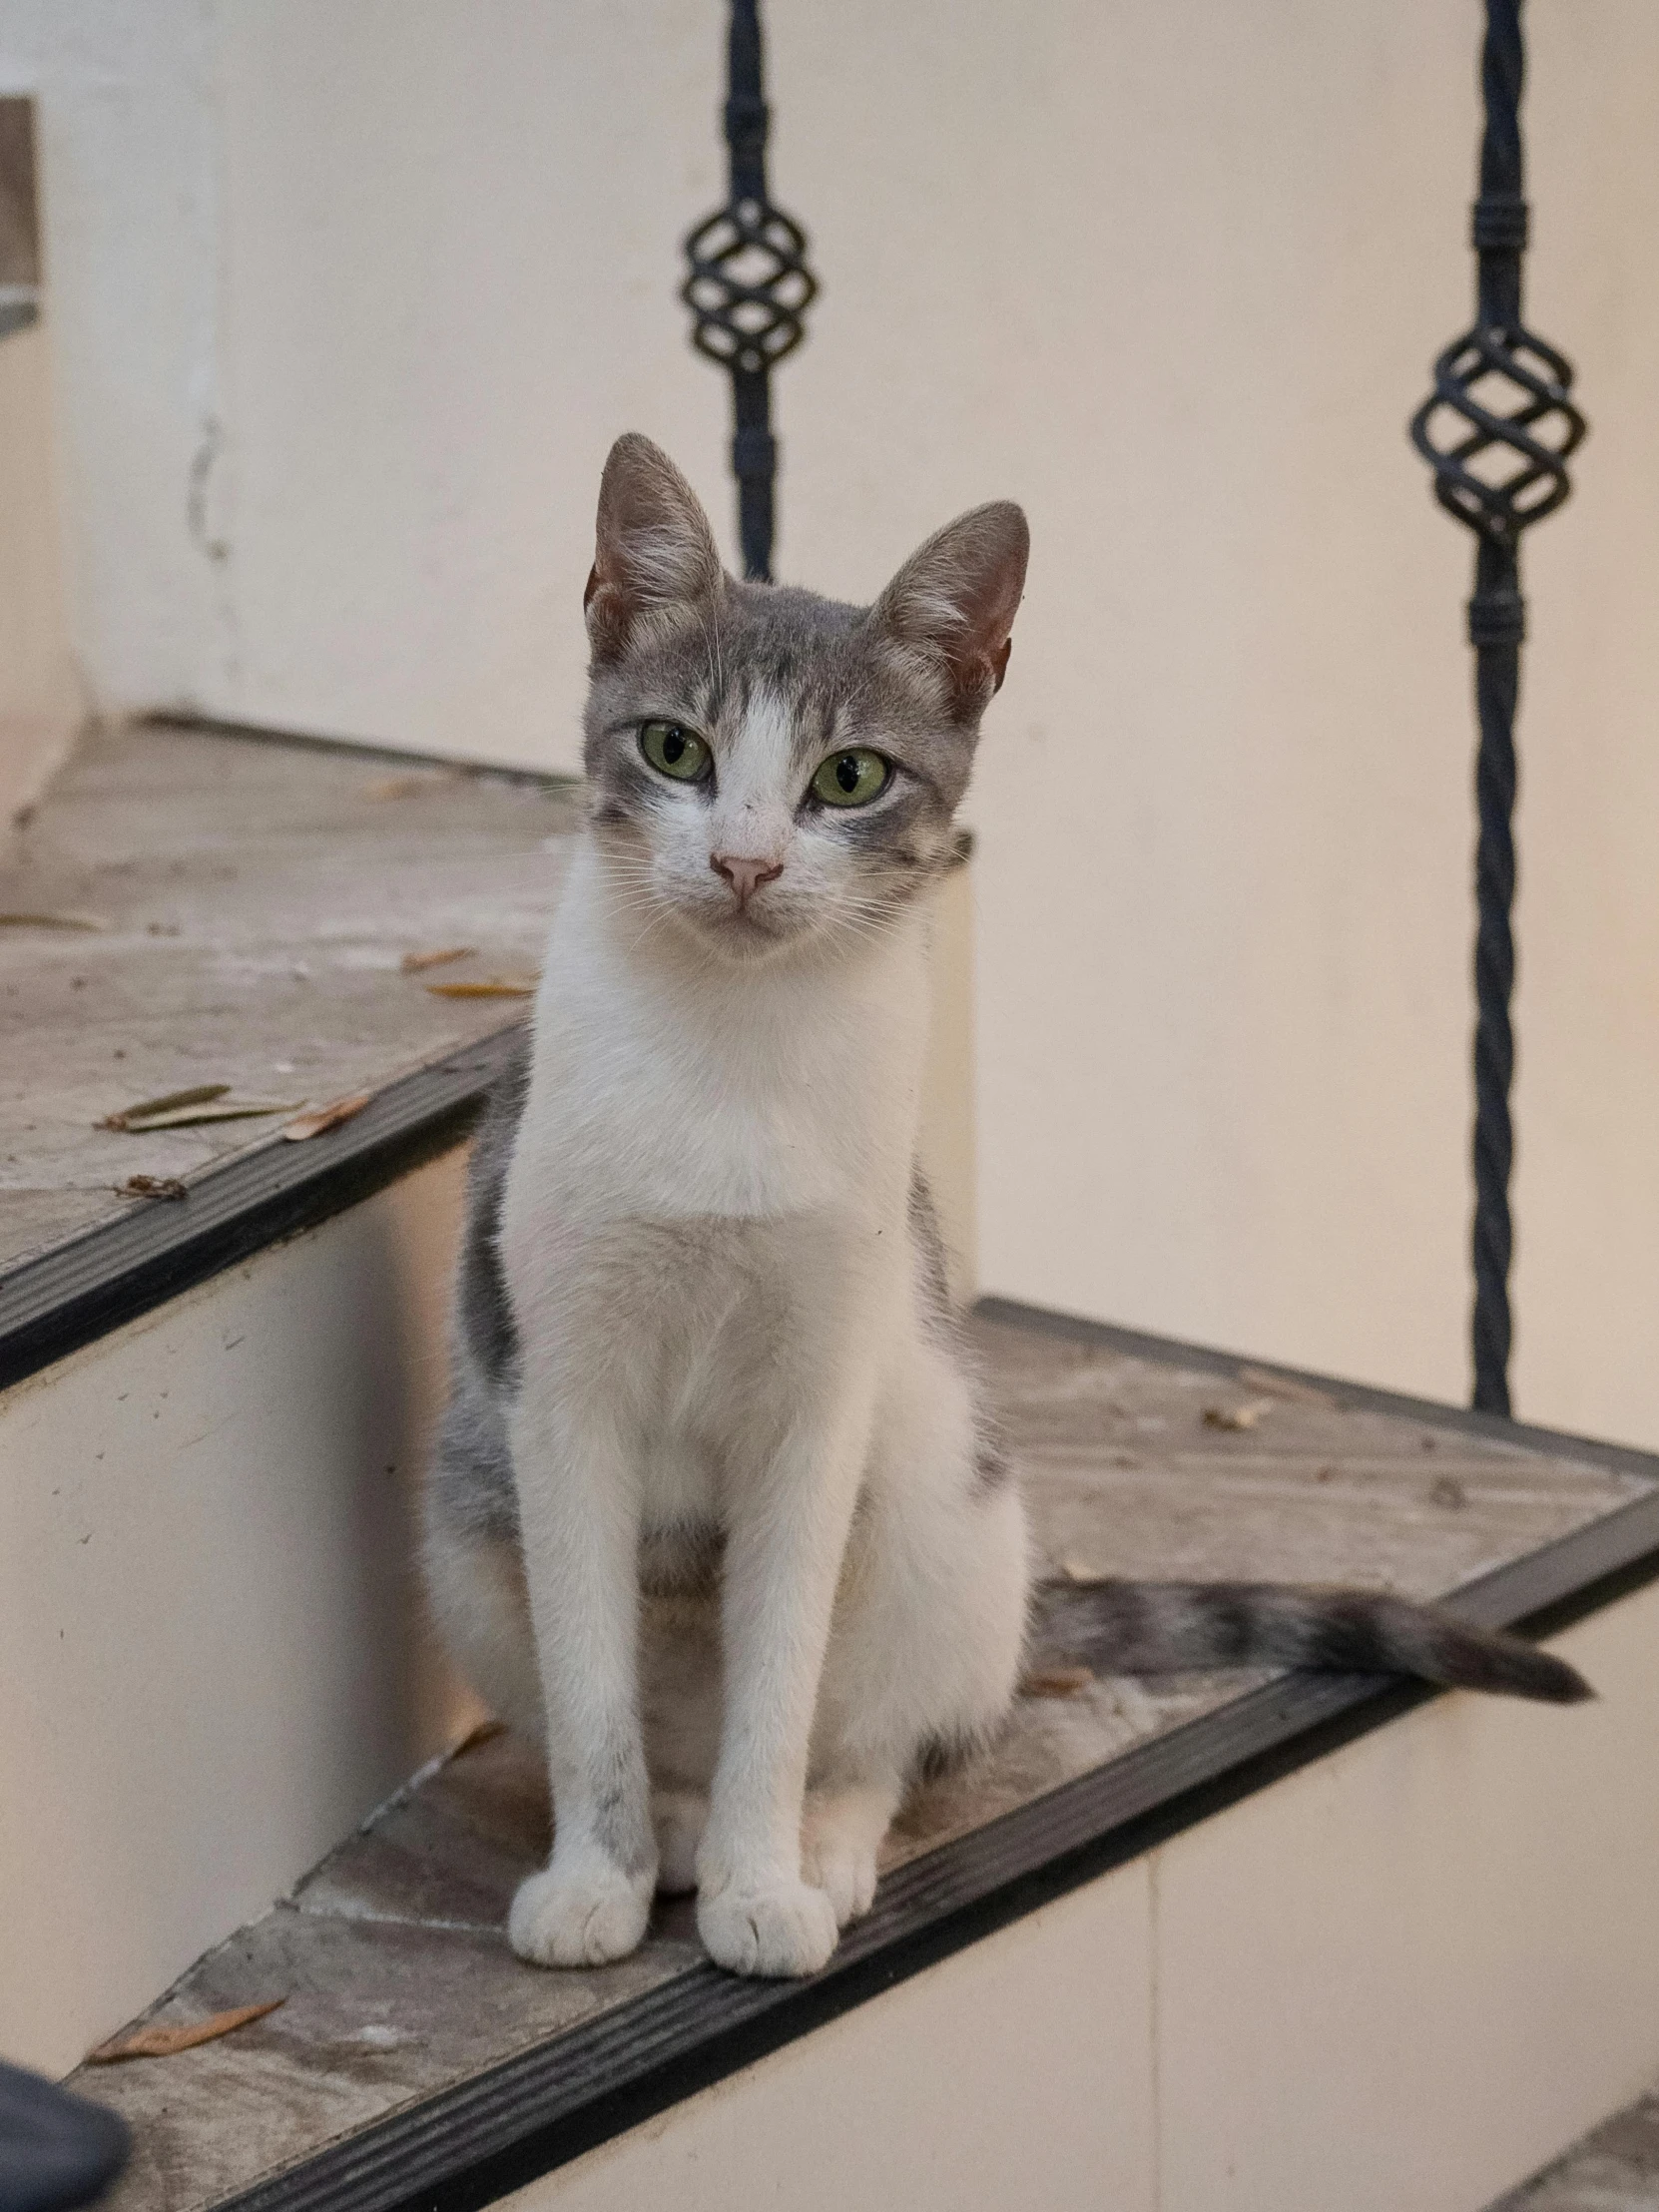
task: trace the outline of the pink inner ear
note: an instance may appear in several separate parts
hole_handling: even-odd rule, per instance
[[[1004,640],[1000,650],[995,656],[992,664],[994,675],[993,694],[1001,689],[1011,652],[1011,636]]]

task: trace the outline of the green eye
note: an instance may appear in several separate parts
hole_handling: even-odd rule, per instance
[[[641,751],[650,765],[671,779],[688,782],[701,781],[712,765],[708,743],[693,731],[678,723],[653,721],[643,725],[640,732]]]
[[[878,796],[890,780],[891,766],[882,756],[866,749],[849,749],[829,757],[821,763],[812,780],[811,790],[826,805],[838,808],[851,808],[865,805]]]

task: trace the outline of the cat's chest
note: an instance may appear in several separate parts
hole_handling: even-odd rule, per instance
[[[902,974],[873,1005],[830,990],[791,998],[775,983],[757,985],[750,1007],[736,989],[677,999],[662,987],[618,987],[617,978],[578,970],[544,986],[525,1133],[543,1179],[561,1193],[560,1210],[671,1218],[691,1215],[759,1219],[832,1211],[887,1212],[904,1204],[914,1147],[924,1003],[910,1004]]]

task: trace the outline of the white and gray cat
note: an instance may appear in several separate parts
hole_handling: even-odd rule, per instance
[[[725,576],[703,509],[664,453],[631,435],[607,459],[585,612],[592,654],[585,750],[591,805],[556,914],[526,1054],[493,1096],[475,1148],[455,1319],[453,1389],[428,1495],[426,1566],[437,1613],[461,1665],[505,1720],[546,1744],[557,1827],[551,1861],[514,1898],[509,1938],[527,1960],[573,1966],[620,1958],[642,1939],[655,1890],[698,1892],[698,1928],[712,1957],[740,1973],[810,1974],[872,1900],[881,1839],[912,1777],[989,1739],[1016,1692],[1031,1586],[1025,1518],[947,1306],[937,1234],[915,1155],[926,1007],[927,890],[945,867],[985,706],[1001,684],[1026,569],[1027,524],[1011,503],[975,508],[926,542],[868,609]],[[1119,1584],[1090,1595],[1090,1656],[1122,1671],[1269,1661],[1390,1671],[1562,1701],[1586,1693],[1571,1669],[1528,1646],[1383,1597],[1271,1588]]]

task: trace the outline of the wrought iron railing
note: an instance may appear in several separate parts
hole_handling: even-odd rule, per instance
[[[1570,395],[1574,371],[1566,358],[1527,327],[1521,312],[1521,270],[1528,234],[1519,116],[1524,70],[1519,0],[1488,0],[1480,69],[1485,113],[1471,235],[1478,268],[1475,321],[1435,360],[1433,390],[1410,421],[1411,440],[1434,471],[1434,496],[1476,535],[1475,585],[1467,609],[1478,718],[1474,1076],[1472,1401],[1477,1409],[1509,1413],[1513,1031],[1515,721],[1524,612],[1519,580],[1520,536],[1569,496],[1567,462],[1587,428]],[[685,241],[690,271],[681,291],[694,316],[693,343],[732,375],[735,432],[732,450],[746,575],[771,578],[778,448],[771,426],[770,373],[805,337],[805,315],[818,290],[802,226],[769,202],[766,179],[767,109],[757,0],[732,0],[725,130],[730,156],[730,198]]]
[[[1528,231],[1519,118],[1524,66],[1519,0],[1488,0],[1480,70],[1485,112],[1471,234],[1478,267],[1475,322],[1434,363],[1434,389],[1411,420],[1411,438],[1434,471],[1434,496],[1476,535],[1474,590],[1467,607],[1468,636],[1476,657],[1475,695],[1478,721],[1474,1075],[1472,1404],[1508,1415],[1512,1237],[1509,1194],[1513,1149],[1510,1100],[1514,1056],[1511,1012],[1515,960],[1511,918],[1516,872],[1512,823],[1516,791],[1514,726],[1525,612],[1519,579],[1520,536],[1568,497],[1567,460],[1585,434],[1586,422],[1570,398],[1573,370],[1565,357],[1527,328],[1521,313],[1521,272]]]
[[[734,409],[733,465],[739,488],[740,538],[747,577],[771,580],[778,448],[771,421],[771,371],[805,338],[805,314],[819,288],[807,262],[808,241],[799,224],[769,201],[766,172],[769,113],[764,94],[763,55],[757,0],[732,0],[728,55],[729,81],[724,123],[731,164],[728,204],[705,219],[684,242],[690,270],[680,294],[694,313],[693,344],[731,372]]]

